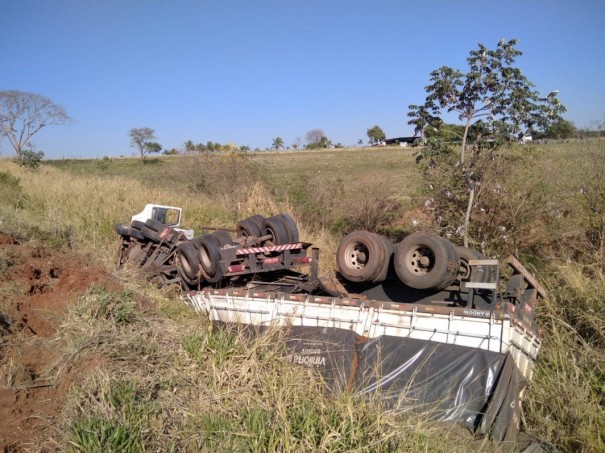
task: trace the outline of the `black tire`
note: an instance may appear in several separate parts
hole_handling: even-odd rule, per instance
[[[197,289],[201,281],[201,277],[193,279],[189,278],[186,274],[183,268],[179,265],[177,265],[177,272],[181,279],[182,283],[181,287],[185,290],[193,289]]]
[[[141,221],[135,220],[131,222],[132,229],[133,228],[139,230],[141,230],[145,225],[145,223]]]
[[[454,282],[458,273],[459,265],[459,257],[453,245],[448,241],[435,235],[424,232],[417,232],[411,234],[396,246],[394,254],[394,266],[399,279],[406,285],[412,288],[430,290],[442,290]]]
[[[140,231],[141,235],[148,239],[158,243],[163,241],[159,233],[145,226],[143,226]]]
[[[191,281],[199,280],[200,260],[198,250],[192,242],[187,241],[182,243],[177,246],[177,258],[179,266],[188,279]]]
[[[199,239],[198,246],[198,252],[200,260],[202,275],[204,279],[211,283],[216,283],[222,278],[223,274],[220,262],[220,244],[218,238],[211,234],[206,234]]]
[[[262,224],[265,218],[261,215],[257,214],[256,215],[250,216],[248,219],[256,224],[261,232],[262,232]]]
[[[388,274],[391,267],[393,257],[394,249],[393,245],[389,239],[381,235],[376,234],[377,238],[381,241],[384,251],[384,258],[382,267],[376,277],[371,281],[374,283],[380,283],[386,280]]]
[[[145,238],[140,231],[131,227],[129,233],[130,237],[134,238],[140,241],[145,241]]]
[[[150,229],[154,231],[159,232],[163,231],[167,226],[167,225],[163,223],[153,219],[147,219],[145,222],[145,226]]]
[[[262,235],[271,235],[272,239],[269,240],[265,243],[268,245],[279,245],[288,244],[289,242],[288,234],[285,226],[281,220],[277,217],[274,216],[264,219],[262,225]]]
[[[233,243],[233,240],[229,232],[225,230],[218,230],[212,233],[212,235],[216,237],[218,239],[220,246]]]
[[[367,282],[377,278],[383,269],[385,260],[385,246],[381,239],[375,234],[365,231],[355,231],[342,238],[336,252],[336,260],[338,269],[341,275],[347,280],[353,282]]]
[[[236,226],[237,236],[239,237],[243,236],[247,238],[250,237],[261,237],[261,227],[255,221],[250,218],[248,218],[239,221]]]
[[[128,236],[130,231],[130,226],[126,224],[117,224],[114,226],[114,230],[115,230],[117,234],[124,236]]]
[[[285,213],[279,213],[276,217],[280,219],[284,225],[286,229],[287,234],[289,243],[298,243],[300,239],[298,229],[295,221],[289,214]]]

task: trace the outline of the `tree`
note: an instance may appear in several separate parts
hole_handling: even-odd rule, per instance
[[[183,147],[186,153],[191,153],[196,150],[196,146],[192,140],[187,140],[189,141],[184,142]]]
[[[312,129],[307,132],[305,136],[306,143],[308,148],[313,148],[318,147],[313,145],[316,145],[321,141],[322,137],[325,137],[325,134],[323,130],[319,129]]]
[[[131,138],[131,146],[139,150],[141,165],[143,165],[146,154],[160,152],[162,148],[158,143],[154,142],[155,138],[155,130],[147,127],[140,128],[134,128],[130,130],[129,134]]]
[[[270,148],[277,150],[278,150],[284,147],[284,142],[282,138],[280,137],[275,137],[277,138],[273,139],[272,147]]]
[[[45,154],[41,151],[36,151],[32,149],[22,149],[22,155],[20,161],[20,166],[26,169],[34,171],[38,169],[43,158]]]
[[[478,169],[473,167],[473,161],[467,162],[466,155],[470,148],[475,153],[473,158],[484,149],[491,148],[536,129],[545,130],[551,123],[560,119],[560,114],[566,109],[558,100],[556,91],[542,98],[532,84],[522,73],[520,69],[513,66],[515,59],[523,53],[515,48],[519,40],[514,39],[509,41],[501,40],[495,50],[488,50],[483,44],[479,44],[477,50],[472,50],[467,59],[468,69],[466,73],[454,68],[443,66],[430,73],[430,85],[425,87],[427,95],[424,105],[409,105],[408,124],[415,125],[415,132],[423,133],[428,126],[439,130],[444,124],[440,116],[442,112],[456,113],[463,126],[460,151],[457,167],[459,176],[465,180],[468,191],[468,200],[462,230],[464,245],[468,247],[468,231],[477,185],[480,181],[481,173]],[[469,133],[473,130],[473,143],[469,143]]]
[[[24,151],[27,147],[31,147],[31,138],[43,128],[49,125],[61,125],[71,123],[71,119],[64,108],[54,103],[48,98],[38,94],[13,90],[0,91],[0,137],[6,136],[17,154],[17,158],[22,160]]]
[[[319,140],[313,143],[308,143],[306,146],[307,149],[316,149],[329,148],[333,146],[332,142],[324,135],[325,136],[321,136]]]
[[[369,142],[372,144],[376,144],[381,142],[385,140],[386,136],[383,130],[377,125],[376,125],[366,131],[369,138]]]
[[[573,138],[577,134],[577,130],[575,126],[572,122],[562,119],[559,120],[546,129],[545,134],[544,133],[545,138],[560,139],[564,139]]]

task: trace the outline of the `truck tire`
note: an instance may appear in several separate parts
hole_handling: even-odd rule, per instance
[[[394,249],[393,245],[389,239],[384,236],[375,234],[381,241],[383,245],[384,253],[385,258],[384,258],[382,267],[379,272],[377,276],[371,281],[374,283],[380,283],[386,280],[387,277],[392,264]]]
[[[139,230],[141,230],[145,225],[145,223],[141,221],[135,220],[131,222],[132,229],[133,228]]]
[[[459,282],[489,282],[491,278],[491,266],[476,266],[471,268],[468,263],[471,260],[476,260],[487,259],[482,253],[472,249],[460,246],[456,246],[455,248],[460,258],[460,265],[456,281]]]
[[[117,234],[124,236],[129,236],[130,226],[126,224],[117,224],[114,226],[114,230],[115,230]]]
[[[183,242],[177,246],[177,258],[179,266],[185,276],[191,281],[199,280],[199,276],[200,262],[198,250],[192,242]]]
[[[154,231],[159,232],[163,231],[167,226],[167,225],[163,223],[153,219],[147,219],[145,222],[145,226],[150,229]]]
[[[289,214],[285,213],[279,213],[276,217],[280,219],[285,226],[288,237],[288,243],[298,243],[300,239],[298,229],[295,221]]]
[[[237,236],[239,237],[243,236],[247,238],[250,237],[261,237],[261,227],[255,221],[250,218],[248,218],[239,221],[236,225]]]
[[[411,234],[396,246],[394,254],[394,264],[395,270],[401,282],[412,288],[426,290],[442,290],[454,282],[458,273],[459,265],[459,257],[453,245],[448,241],[435,235],[424,232],[417,232]]]
[[[224,230],[218,230],[212,233],[212,235],[216,237],[218,240],[220,246],[233,243],[233,240],[231,236],[228,231]]]
[[[200,276],[194,279],[189,278],[185,273],[184,269],[179,265],[177,263],[177,273],[181,280],[181,286],[183,290],[198,289],[202,280]]]
[[[381,239],[375,234],[365,231],[355,231],[342,238],[336,252],[336,260],[338,269],[341,275],[347,280],[353,282],[364,282],[371,281],[379,276],[384,267],[386,257],[385,246]]]
[[[273,238],[267,241],[267,245],[279,245],[288,244],[289,240],[288,233],[285,226],[279,217],[274,216],[272,217],[266,218],[263,220],[261,233],[264,235],[271,235]]]
[[[198,244],[198,250],[201,266],[201,272],[204,279],[210,283],[217,283],[223,276],[223,274],[220,263],[220,244],[218,238],[212,234],[207,234],[200,237]]]
[[[158,243],[162,242],[162,238],[160,237],[160,233],[157,232],[151,229],[146,226],[143,226],[140,231],[141,235],[150,240]]]

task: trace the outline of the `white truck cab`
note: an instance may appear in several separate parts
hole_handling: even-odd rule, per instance
[[[161,222],[174,229],[183,233],[187,239],[192,239],[194,236],[194,230],[178,228],[180,226],[182,214],[182,208],[178,207],[154,204],[146,204],[142,211],[132,216],[131,221],[139,221],[144,222],[149,219],[152,219]]]

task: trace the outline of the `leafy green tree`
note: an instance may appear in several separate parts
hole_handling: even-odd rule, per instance
[[[376,144],[381,142],[386,139],[386,136],[383,130],[377,125],[376,125],[366,131],[369,138],[369,142],[373,144]]]
[[[495,50],[490,50],[480,43],[477,50],[470,51],[467,61],[468,67],[467,73],[444,65],[430,73],[430,85],[425,87],[427,95],[424,105],[409,105],[408,123],[415,126],[416,133],[425,131],[428,127],[439,129],[443,127],[442,113],[455,113],[463,125],[459,158],[456,164],[458,175],[465,182],[468,198],[462,228],[464,245],[468,247],[468,232],[476,189],[481,177],[481,171],[473,166],[473,158],[484,149],[493,147],[532,130],[544,130],[554,122],[560,120],[560,114],[566,110],[557,97],[558,92],[553,92],[542,98],[519,68],[513,66],[517,57],[523,53],[515,48],[519,41],[515,39],[509,41],[501,40]],[[433,163],[440,146],[429,149]],[[468,162],[466,154],[470,151],[474,153]],[[469,140],[472,129],[474,137],[471,144]]]
[[[308,143],[306,146],[307,149],[320,149],[329,148],[333,146],[332,142],[324,135],[319,138],[320,139],[312,143]]]
[[[146,153],[148,154],[161,152],[162,148],[162,147],[159,143],[155,142],[149,142],[145,144]]]
[[[577,130],[575,126],[572,122],[562,119],[560,119],[547,128],[544,134],[545,138],[560,139],[567,139],[575,137],[577,133]]]
[[[143,165],[146,153],[147,154],[161,151],[161,146],[153,141],[156,139],[155,134],[155,130],[147,127],[143,127],[139,128],[132,128],[129,133],[131,140],[131,146],[137,149],[139,153],[141,161],[141,165]]]
[[[7,91],[0,91],[0,139],[5,135],[17,154],[18,159],[22,160],[24,151],[31,146],[31,138],[42,129],[49,125],[60,125],[69,124],[72,120],[64,108],[54,103],[47,97],[34,93],[12,90]]]
[[[189,140],[184,143],[183,147],[185,151],[185,152],[190,153],[196,150],[196,146],[192,140]]]
[[[28,149],[26,150],[22,150],[20,162],[20,166],[29,170],[33,171],[38,169],[45,154],[41,151],[36,151],[32,149]]]
[[[271,147],[273,149],[278,150],[284,147],[284,142],[282,138],[278,136],[274,139]]]

